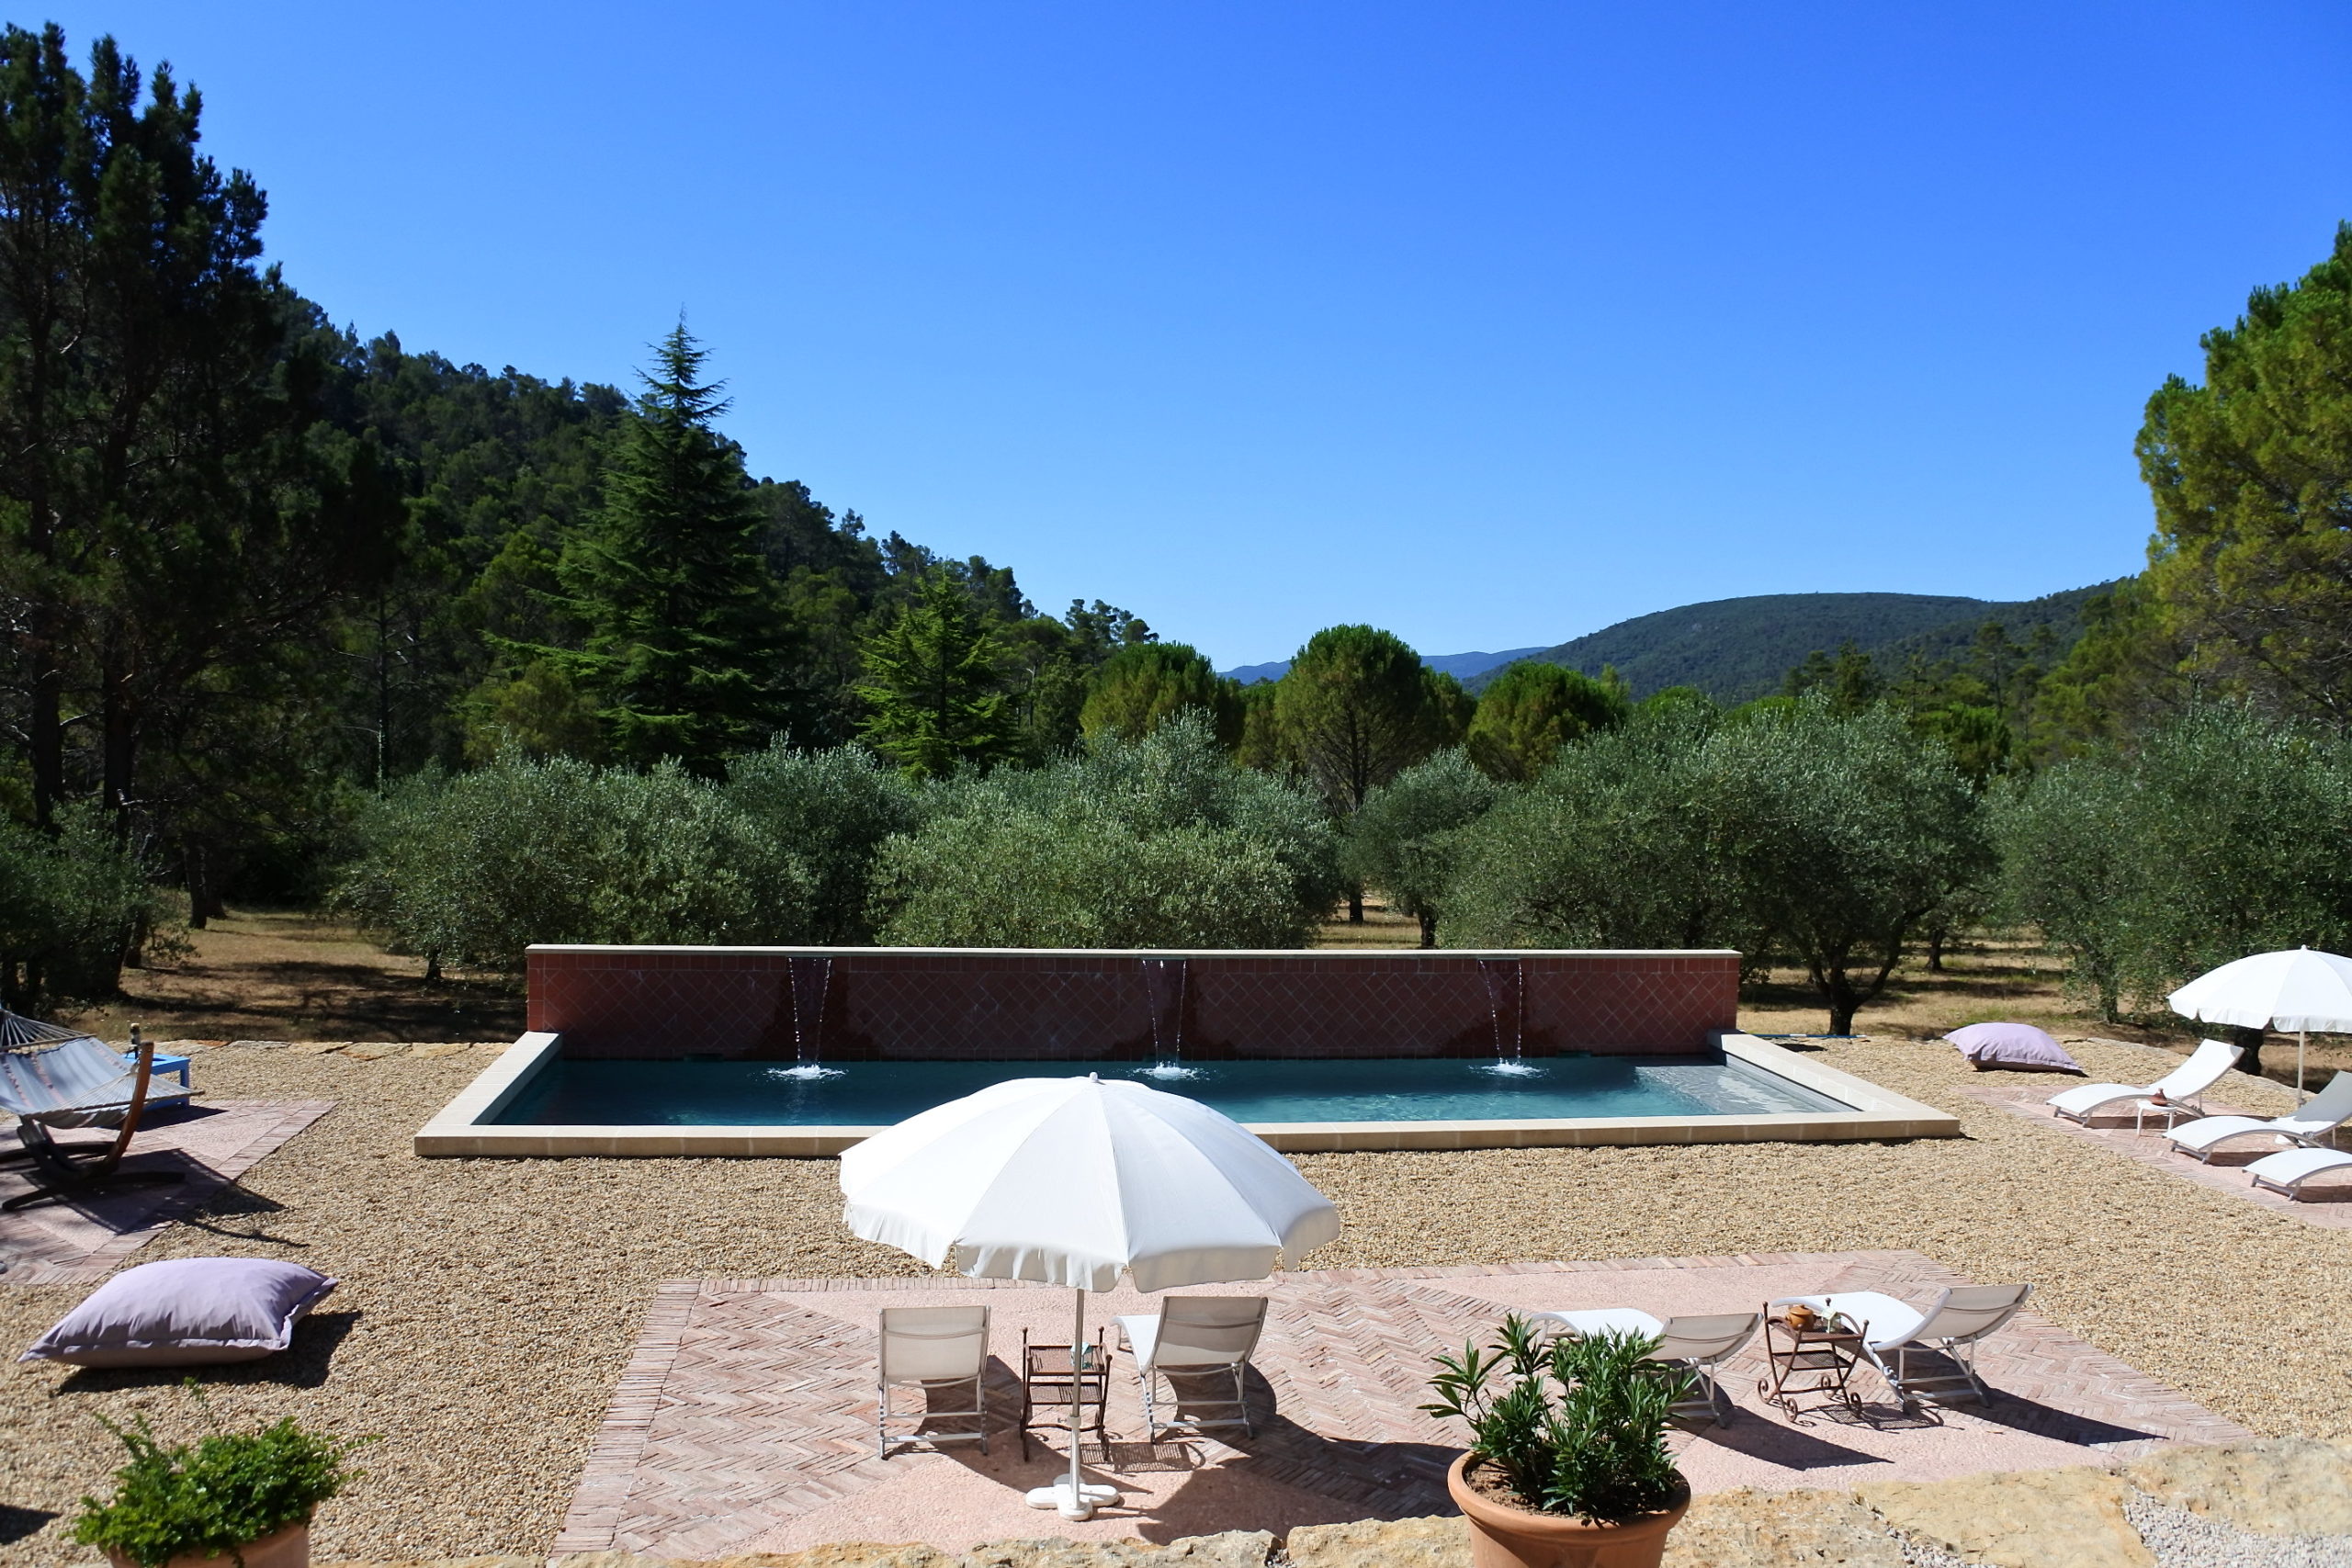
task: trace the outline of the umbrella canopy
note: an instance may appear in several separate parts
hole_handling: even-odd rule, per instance
[[[2252,955],[2218,967],[2170,994],[2168,1002],[2175,1011],[2200,1021],[2290,1032],[2352,1032],[2352,959],[2305,948]]]
[[[1338,1212],[1286,1159],[1240,1125],[1196,1101],[1126,1080],[1089,1077],[1012,1079],[919,1114],[846,1150],[840,1157],[846,1224],[857,1235],[968,1275],[1109,1290],[1125,1271],[1142,1291],[1264,1277],[1283,1255],[1294,1258],[1340,1235]]]
[[[2297,1088],[2302,1087],[2304,1036],[2309,1032],[2352,1033],[2352,959],[2307,948],[2252,955],[2218,967],[2173,992],[2167,1001],[2176,1012],[2201,1021],[2298,1034]]]

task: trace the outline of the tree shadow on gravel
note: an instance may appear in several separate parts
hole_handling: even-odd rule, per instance
[[[35,1534],[60,1516],[56,1513],[0,1502],[0,1545],[9,1544]]]

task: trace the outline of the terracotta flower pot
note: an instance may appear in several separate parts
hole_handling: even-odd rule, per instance
[[[1474,1490],[1465,1481],[1466,1452],[1453,1463],[1447,1477],[1450,1495],[1470,1526],[1473,1568],[1659,1568],[1668,1534],[1688,1511],[1690,1499],[1687,1485],[1674,1506],[1624,1523],[1600,1523],[1505,1506]]]
[[[305,1522],[289,1526],[243,1547],[237,1554],[206,1555],[178,1554],[168,1561],[165,1568],[236,1568],[241,1556],[244,1568],[310,1568],[309,1524]],[[137,1568],[130,1559],[109,1548],[107,1555],[115,1568]]]

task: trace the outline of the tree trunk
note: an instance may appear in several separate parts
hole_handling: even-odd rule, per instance
[[[1939,926],[1930,930],[1927,934],[1927,972],[1939,974],[1944,972],[1943,954],[1949,931]]]
[[[1433,949],[1436,945],[1435,938],[1437,926],[1436,916],[1431,912],[1425,910],[1418,915],[1420,937],[1419,944],[1422,949]]]
[[[1348,901],[1348,921],[1351,924],[1363,924],[1364,919],[1363,908],[1363,896],[1362,888],[1350,890]]]
[[[2229,1043],[2243,1047],[2243,1053],[2236,1065],[2237,1070],[2257,1077],[2262,1077],[2261,1052],[2267,1034],[2263,1029],[2232,1026],[2227,1032]]]
[[[201,842],[189,846],[187,861],[187,884],[190,903],[189,927],[195,930],[204,930],[210,919],[226,917],[226,910],[209,863],[209,851]]]

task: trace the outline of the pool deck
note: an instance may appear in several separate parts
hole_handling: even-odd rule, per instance
[[[1250,1129],[1277,1149],[1294,1153],[1771,1142],[1846,1142],[1960,1136],[1958,1118],[1748,1033],[1723,1032],[1713,1037],[1724,1054],[1854,1108],[1850,1111],[1694,1117],[1670,1116],[1469,1121],[1249,1123]],[[562,1048],[560,1033],[526,1032],[414,1135],[414,1153],[428,1157],[818,1157],[832,1156],[881,1130],[872,1126],[699,1126],[502,1124],[490,1121],[517,1094],[531,1073]]]
[[[924,1540],[949,1550],[1022,1535],[1164,1541],[1186,1535],[1450,1512],[1442,1479],[1464,1433],[1419,1409],[1433,1353],[1493,1333],[1504,1312],[1634,1306],[1660,1314],[1752,1311],[1770,1297],[1872,1288],[1920,1302],[1962,1277],[1916,1251],[1857,1251],[1298,1272],[1198,1292],[1269,1296],[1271,1309],[1250,1382],[1255,1433],[1147,1443],[1132,1362],[1114,1347],[1108,1453],[1089,1440],[1086,1479],[1121,1487],[1126,1504],[1082,1524],[1026,1509],[1023,1491],[1051,1482],[1068,1461],[1060,1435],[1047,1431],[1024,1456],[1015,1429],[1019,1336],[1067,1343],[1072,1296],[1067,1290],[964,1279],[678,1280],[658,1287],[553,1549],[556,1553],[617,1550],[682,1560],[797,1551],[844,1540]],[[1984,1343],[1980,1364],[1996,1401],[1907,1416],[1865,1371],[1860,1409],[1806,1413],[1798,1426],[1758,1398],[1762,1348],[1753,1343],[1724,1371],[1733,1423],[1679,1432],[1669,1440],[1694,1489],[1823,1487],[2109,1462],[2173,1443],[2243,1441],[2246,1431],[2030,1312]],[[988,1453],[969,1444],[877,1458],[874,1447],[876,1312],[882,1306],[954,1303],[991,1308]],[[1090,1325],[1157,1310],[1158,1301],[1125,1289],[1087,1300]]]

